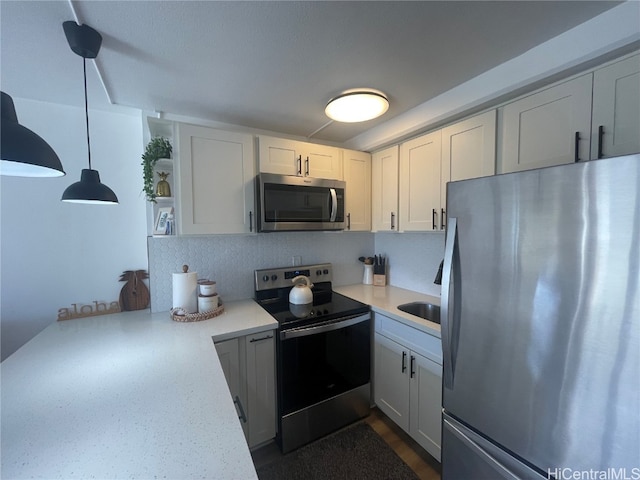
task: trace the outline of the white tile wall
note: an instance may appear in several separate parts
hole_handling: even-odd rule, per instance
[[[374,234],[365,232],[295,232],[291,233],[273,233],[253,235],[226,235],[183,237],[148,237],[151,311],[166,311],[172,307],[172,273],[181,271],[182,264],[189,264],[189,271],[198,272],[198,278],[208,278],[217,282],[217,288],[221,298],[228,301],[254,297],[253,272],[257,269],[292,265],[292,256],[300,256],[303,265],[330,261],[334,266],[334,285],[344,285],[362,282],[363,269],[358,257],[372,254],[374,250]]]
[[[148,241],[151,302],[152,311],[166,311],[172,307],[172,273],[181,271],[182,264],[189,264],[189,270],[198,272],[198,278],[208,278],[217,282],[218,291],[222,299],[227,301],[254,297],[253,274],[255,269],[293,265],[292,256],[300,256],[303,265],[329,261],[334,266],[334,285],[346,285],[362,282],[363,268],[357,257],[372,255],[376,253],[386,255],[389,263],[389,275],[388,282],[392,285],[436,296],[440,296],[440,286],[432,283],[444,252],[444,233],[403,233],[331,232],[295,232],[251,235],[228,235],[181,237],[149,237]]]

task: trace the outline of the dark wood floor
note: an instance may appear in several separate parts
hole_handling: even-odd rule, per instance
[[[387,417],[378,408],[373,408],[370,415],[365,420],[372,428],[416,474],[422,480],[440,480],[441,465],[401,429]],[[253,463],[257,467],[268,463],[275,458],[282,455],[275,443],[271,443],[252,452]]]

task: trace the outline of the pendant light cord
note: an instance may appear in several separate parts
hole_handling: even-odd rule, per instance
[[[89,124],[88,109],[87,90],[87,86],[86,63],[86,59],[84,56],[83,59],[84,85],[85,107],[86,128],[87,140],[88,158],[89,166],[89,170],[91,170],[91,156],[90,147]]]

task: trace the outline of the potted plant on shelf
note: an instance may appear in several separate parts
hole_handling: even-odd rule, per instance
[[[156,203],[155,199],[157,195],[154,188],[154,168],[158,160],[162,158],[171,158],[172,150],[172,146],[168,140],[159,136],[157,136],[152,138],[146,147],[145,151],[142,156],[143,176],[144,183],[143,188],[147,200],[150,202]]]

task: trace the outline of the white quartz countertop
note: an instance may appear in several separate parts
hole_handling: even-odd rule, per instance
[[[373,311],[387,315],[396,320],[423,331],[431,335],[441,338],[441,332],[440,325],[399,310],[396,306],[406,303],[419,301],[423,301],[438,305],[440,305],[440,298],[392,286],[376,286],[360,284],[334,287],[335,291],[351,298],[370,305]]]
[[[3,479],[36,478],[80,478],[253,479],[258,478],[212,341],[278,328],[277,322],[252,300],[225,303],[225,312],[220,316],[200,322],[184,323],[171,321],[169,313],[130,312],[55,322],[1,364],[1,473]]]

